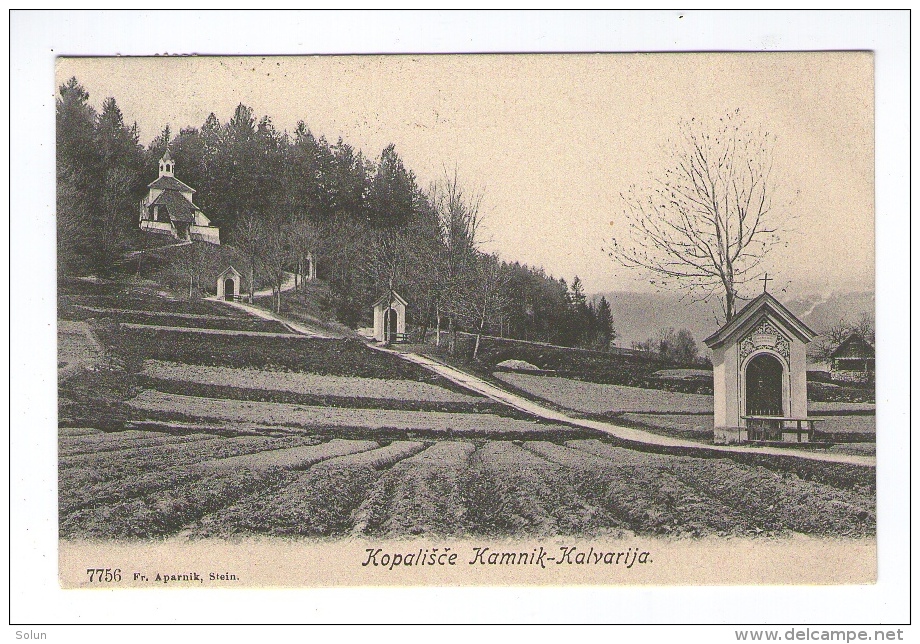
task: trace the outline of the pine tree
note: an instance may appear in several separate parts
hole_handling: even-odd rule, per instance
[[[612,342],[616,337],[616,332],[614,328],[612,313],[609,303],[603,295],[599,300],[596,307],[596,321],[598,333],[598,341],[603,350],[607,350]]]

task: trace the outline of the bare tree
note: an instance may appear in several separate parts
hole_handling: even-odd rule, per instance
[[[253,303],[255,268],[261,254],[263,233],[261,221],[251,213],[245,213],[236,222],[233,228],[233,245],[245,255],[248,261],[249,303]]]
[[[647,186],[630,188],[622,197],[629,226],[628,239],[613,239],[607,252],[623,266],[644,271],[656,278],[652,283],[683,290],[697,301],[705,301],[719,294],[726,322],[735,314],[739,287],[757,278],[758,269],[768,252],[779,240],[777,219],[773,211],[771,178],[774,135],[750,128],[739,109],[719,119],[715,127],[709,128],[696,119],[680,123],[680,138],[675,147],[673,164]]]
[[[319,229],[307,216],[297,215],[291,223],[291,245],[295,261],[295,289],[302,288],[313,267],[308,270],[308,261],[315,264],[319,242]]]
[[[193,242],[184,246],[175,249],[176,253],[172,263],[173,268],[181,275],[187,277],[189,281],[189,300],[193,299],[195,288],[201,290],[200,279],[203,272],[209,268],[214,254],[208,243]]]
[[[391,302],[397,287],[409,287],[414,281],[414,273],[421,259],[416,242],[418,238],[412,224],[404,226],[391,226],[369,230],[366,234],[367,238],[365,259],[361,265],[361,270],[366,273],[373,283],[377,294],[385,294]]]
[[[295,253],[292,236],[292,227],[289,221],[283,215],[276,213],[266,218],[260,227],[260,263],[271,283],[273,295],[273,308],[276,313],[281,313],[281,296],[287,268],[291,263]]]
[[[482,336],[487,324],[504,313],[509,304],[506,288],[511,279],[511,274],[495,255],[481,255],[476,263],[466,290],[461,297],[463,317],[470,320],[470,326],[476,329],[476,339],[472,356],[473,361],[477,358]]]
[[[482,192],[467,193],[460,185],[456,168],[452,176],[447,174],[441,182],[432,186],[429,198],[437,213],[441,238],[435,263],[432,268],[437,286],[436,290],[435,309],[437,329],[437,342],[439,346],[442,316],[447,315],[450,343],[450,352],[454,353],[456,336],[456,315],[462,312],[463,295],[470,285],[471,272],[474,268],[478,252],[478,232],[481,221],[479,211],[483,196]]]

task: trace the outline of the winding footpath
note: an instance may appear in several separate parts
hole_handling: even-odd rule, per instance
[[[368,342],[368,346],[375,350],[391,354],[435,373],[466,389],[541,419],[554,422],[560,422],[605,433],[627,443],[660,447],[670,451],[717,456],[730,454],[775,456],[870,467],[875,467],[877,459],[873,456],[837,454],[771,447],[712,445],[657,434],[608,422],[579,418],[552,409],[491,384],[480,378],[425,356],[409,352],[405,352]],[[263,310],[236,302],[224,302],[259,317],[280,322],[296,332],[318,338],[331,337],[314,329],[305,327]]]
[[[213,296],[204,299],[218,302],[243,311],[261,319],[280,323],[295,333],[313,338],[326,339],[332,339],[336,337],[314,327],[295,322],[258,307],[238,301],[230,301]],[[281,288],[282,293],[293,290],[295,286],[295,277],[293,273],[287,273]],[[272,296],[272,289],[264,289],[253,293],[254,298]]]
[[[430,370],[461,386],[519,410],[546,420],[566,423],[603,432],[624,441],[677,449],[740,454],[758,454],[800,458],[819,461],[874,467],[876,463],[875,456],[866,456],[802,451],[770,447],[711,445],[657,434],[638,429],[601,421],[579,418],[547,408],[535,402],[500,388],[477,377],[427,357],[412,353],[405,353],[370,344],[375,349],[398,355],[404,359]]]

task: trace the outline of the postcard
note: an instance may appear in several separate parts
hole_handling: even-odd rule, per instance
[[[874,58],[870,51],[730,53],[59,57],[55,66],[57,260],[59,581],[64,588],[188,588],[527,585],[868,584],[876,581],[876,500]]]

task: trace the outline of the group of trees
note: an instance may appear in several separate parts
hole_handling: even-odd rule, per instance
[[[129,242],[132,231],[125,225],[134,215],[139,194],[144,188],[145,151],[139,144],[136,125],[128,126],[114,99],[105,100],[100,114],[88,104],[89,95],[74,78],[60,87],[56,108],[57,144],[56,171],[59,264],[63,270],[78,270],[86,267],[103,273],[110,270]]]
[[[340,139],[333,143],[314,135],[302,120],[292,133],[277,130],[268,116],[257,119],[251,108],[240,104],[225,124],[212,113],[200,127],[186,127],[174,136],[168,125],[146,149],[139,144],[137,125],[128,126],[113,97],[106,99],[99,114],[89,105],[87,93],[74,77],[60,87],[57,103],[57,173],[58,247],[62,270],[89,267],[102,273],[111,270],[136,233],[136,206],[149,182],[156,178],[158,160],[169,146],[182,180],[196,188],[196,202],[221,229],[221,238],[248,257],[250,290],[256,271],[275,291],[275,307],[280,310],[285,273],[293,271],[302,281],[310,258],[331,288],[339,321],[355,328],[366,318],[370,301],[395,290],[412,300],[413,321],[422,332],[448,330],[451,344],[458,329],[572,346],[606,348],[616,336],[608,301],[588,301],[577,276],[571,285],[521,263],[508,263],[479,250],[481,192],[467,192],[454,172],[423,190],[391,144],[373,160]],[[772,135],[753,129],[737,110],[710,127],[692,119],[682,124],[671,165],[646,186],[632,188],[622,196],[630,234],[611,241],[608,251],[621,265],[655,276],[651,283],[683,289],[697,300],[719,295],[726,321],[733,317],[740,287],[755,278],[771,247],[778,243],[778,221],[771,201]],[[649,349],[680,361],[697,357],[690,335],[667,329],[646,343]],[[204,261],[191,252],[182,260],[192,266]]]
[[[673,328],[660,329],[657,335],[642,342],[635,342],[631,345],[633,349],[656,355],[663,360],[677,364],[687,365],[701,362],[698,347],[691,332],[685,328],[678,331]]]
[[[140,145],[136,125],[128,127],[114,99],[106,99],[100,115],[89,105],[87,92],[74,78],[61,86],[57,106],[59,248],[62,270],[88,256],[97,271],[110,270],[137,231],[137,204],[159,171],[157,162],[168,147],[176,163],[178,178],[196,189],[195,202],[221,230],[222,243],[229,244],[246,257],[250,293],[254,281],[270,284],[275,294],[274,308],[282,308],[282,287],[286,273],[293,272],[302,283],[309,259],[315,263],[317,274],[330,285],[336,316],[352,328],[367,322],[372,301],[395,290],[411,301],[411,322],[424,334],[431,330],[446,331],[451,347],[460,330],[569,345],[605,348],[615,336],[608,302],[588,302],[578,277],[569,285],[527,265],[506,262],[480,249],[481,193],[462,187],[456,171],[447,173],[433,185],[422,188],[391,144],[373,160],[340,139],[333,143],[314,135],[302,120],[291,133],[277,130],[268,115],[257,119],[251,108],[240,104],[225,124],[212,113],[200,127],[187,127],[174,134],[168,126],[145,148]],[[208,261],[207,252],[190,249],[177,254],[192,288],[195,271]]]

